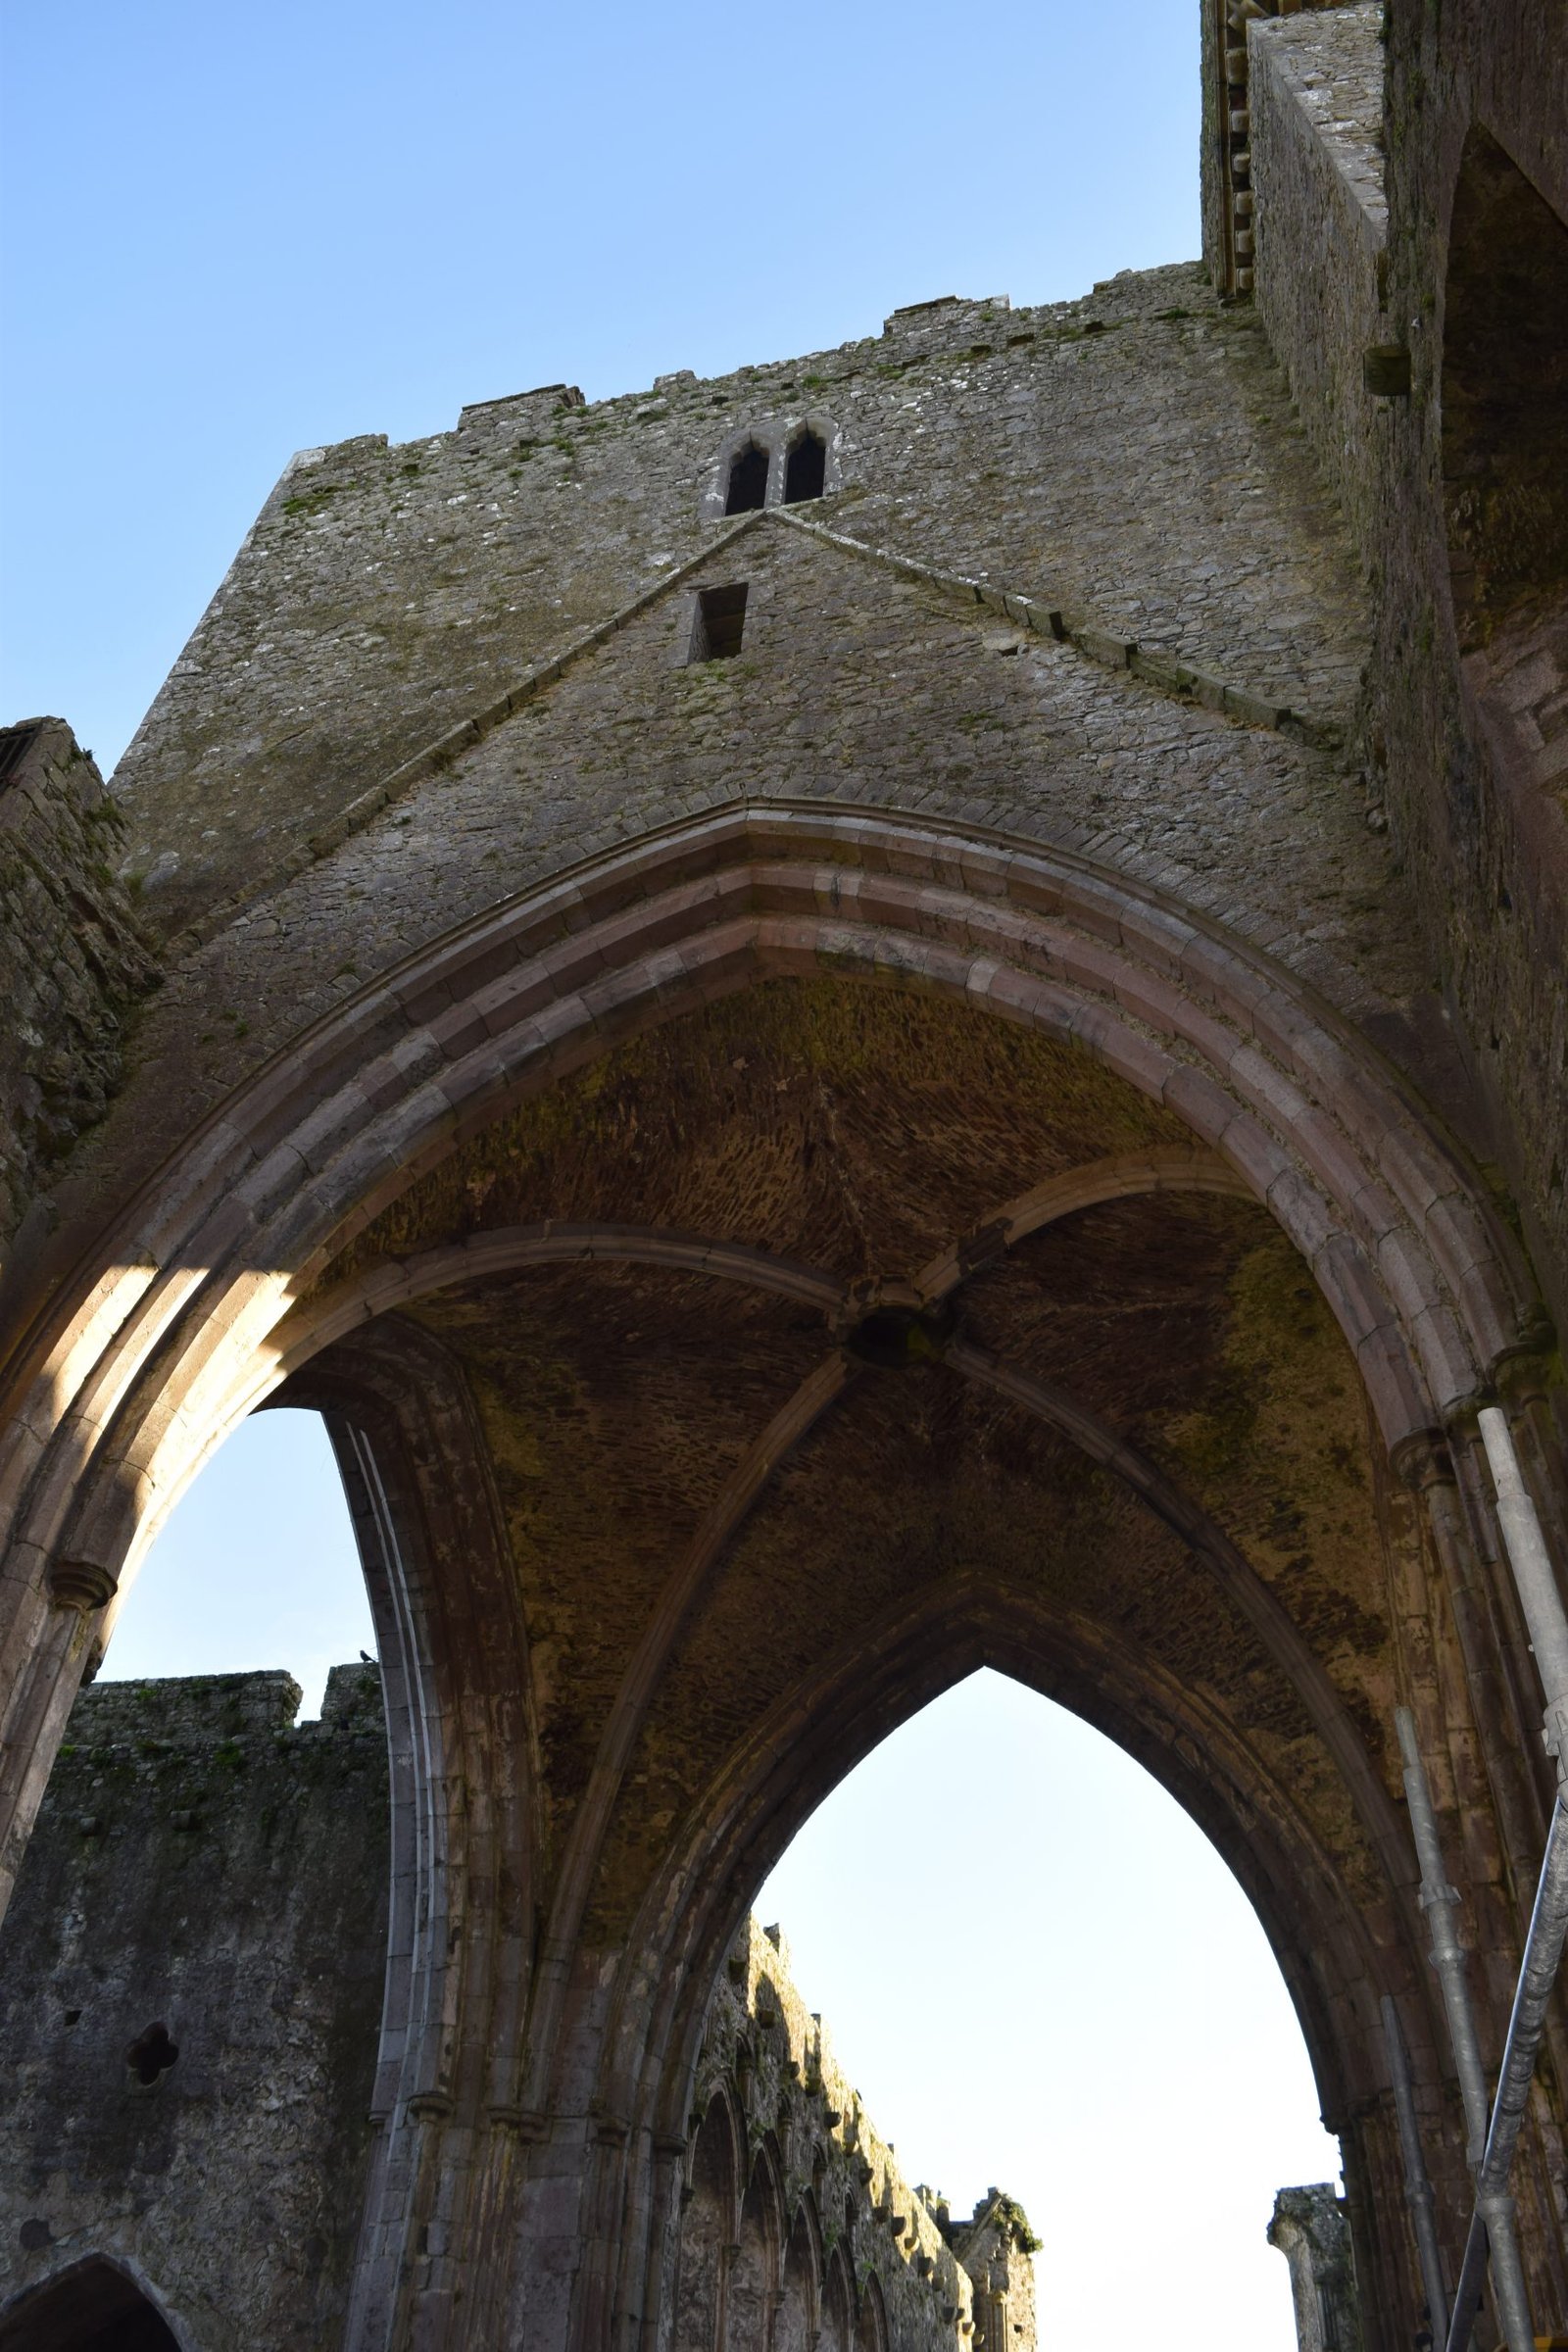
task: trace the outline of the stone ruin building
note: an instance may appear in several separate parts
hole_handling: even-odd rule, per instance
[[[319,1721],[295,1725],[300,1688],[283,1672],[95,1686],[76,1701],[8,1920],[0,2013],[9,2157],[0,2174],[0,2243],[37,2256],[68,2249],[57,2282],[0,2319],[0,2347],[133,2346],[140,2352],[220,2341],[309,2348],[340,2340],[351,2288],[358,2217],[372,2150],[388,1897],[387,1745],[379,1674],[374,1665],[334,1669]],[[1032,2233],[1021,2208],[994,2187],[966,2221],[924,2186],[910,2186],[791,1981],[781,1930],[744,1921],[709,1997],[692,2092],[665,2335],[680,2352],[1036,2352]],[[123,2049],[114,2046],[125,2016],[139,2023]]]
[[[27,2058],[7,2146],[0,2340],[249,2346],[670,2352],[693,2303],[692,2214],[754,2295],[746,2199],[787,2284],[759,2326],[789,2342],[788,2253],[806,2211],[824,2327],[892,2345],[962,2297],[960,2238],[872,2157],[853,2222],[792,2197],[815,2050],[746,1922],[756,1887],[819,1799],[892,1728],[983,1662],[1062,1700],[1142,1760],[1207,1832],[1252,1899],[1293,1994],[1345,2170],[1344,2215],[1281,2200],[1305,2342],[1344,2342],[1350,2276],[1366,2352],[1404,2352],[1475,2299],[1486,2352],[1568,2335],[1568,2016],[1547,1965],[1560,1924],[1568,1405],[1558,1342],[1568,1300],[1568,34],[1561,0],[1400,0],[1324,9],[1203,0],[1203,256],[1043,308],[933,299],[838,350],[588,404],[567,384],[483,402],[424,442],[364,437],[293,461],[107,789],[62,720],[25,721],[0,739],[4,1280],[0,1280],[0,1853],[23,1909],[6,1995]],[[167,2004],[114,1996],[139,1900],[65,1735],[129,1578],[183,1486],[243,1415],[280,1402],[318,1409],[333,1435],[378,1626],[390,1765],[387,1918],[372,1940],[362,1874],[311,1908],[271,1838],[273,1779],[374,1744],[355,1696],[226,1785],[221,1740],[156,1830],[198,1860],[219,1814],[270,1892],[212,1935],[251,2154],[179,2175],[226,2078]],[[778,2012],[718,2082],[711,2026],[732,1957]],[[92,1944],[38,1905],[101,1871],[128,1924]],[[768,2165],[741,2179],[755,2097],[774,2099]],[[1498,2075],[1522,1962],[1525,2067]],[[45,1843],[23,1857],[63,1740]]]

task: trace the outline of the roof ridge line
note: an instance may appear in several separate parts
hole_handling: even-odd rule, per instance
[[[745,515],[626,603],[567,641],[559,652],[527,669],[510,688],[432,739],[379,781],[366,789],[283,859],[253,888],[230,896],[169,942],[166,953],[171,961],[209,943],[246,908],[255,906],[318,861],[418,783],[446,769],[460,753],[471,749],[586,654],[595,650],[659,602],[665,593],[763,520],[761,510]]]
[[[1268,728],[1317,749],[1336,750],[1343,745],[1342,729],[1196,668],[1160,648],[1121,637],[1081,618],[1068,617],[1063,609],[969,575],[959,574],[840,532],[784,508],[770,508],[767,516],[821,542],[934,587],[959,602],[980,604],[1035,633],[1066,645],[1098,666],[1136,675],[1171,699],[1187,704],[1197,703],[1238,723]]]

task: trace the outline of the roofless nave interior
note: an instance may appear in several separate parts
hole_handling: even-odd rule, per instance
[[[1256,1904],[1295,1997],[1345,2170],[1364,2332],[1375,2352],[1410,2344],[1433,2296],[1457,2300],[1474,2198],[1462,2089],[1494,2086],[1557,1784],[1541,1718],[1560,1704],[1549,1550],[1562,1560],[1564,1204],[1562,710],[1568,546],[1560,511],[1568,54],[1526,0],[1388,9],[1205,11],[1205,265],[1124,277],[1052,310],[927,304],[837,353],[589,407],[557,388],[468,410],[451,434],[305,453],[280,483],[117,775],[112,805],[56,722],[11,738],[16,975],[4,1456],[7,1865],[14,1868],[120,1583],[209,1450],[269,1398],[330,1416],[377,1615],[393,1758],[391,1931],[370,2151],[352,2220],[315,2277],[258,2278],[212,2340],[590,2346],[669,2343],[704,2017],[755,1887],[807,1812],[887,1730],[983,1661],[1062,1697],[1143,1760],[1210,1834]],[[1562,1996],[1546,1989],[1510,2176],[1517,2223],[1487,2201],[1489,2341],[1565,2328]],[[1464,1919],[1477,2065],[1451,2057],[1395,1716],[1404,1706]],[[735,453],[767,449],[763,505],[726,515]],[[44,2285],[72,2256],[12,2242],[12,2292]],[[804,432],[822,445],[822,496],[784,496]],[[692,659],[735,615],[701,601],[745,586],[739,652]],[[1387,1999],[1411,2070],[1404,2149]]]

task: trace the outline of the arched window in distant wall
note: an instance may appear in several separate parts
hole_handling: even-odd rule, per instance
[[[760,510],[765,506],[769,467],[768,452],[752,439],[736,454],[730,466],[725,512],[729,515]]]
[[[179,2352],[178,2341],[152,2302],[126,2274],[105,2259],[94,2258],[75,2265],[21,2300],[0,2318],[0,2352]]]
[[[880,2286],[874,2272],[866,2278],[856,2333],[856,2352],[889,2352],[889,2336]]]
[[[759,2161],[746,2196],[726,2292],[724,2340],[726,2352],[770,2352],[771,2320],[778,2275],[778,2256],[773,2186],[764,2158]]]
[[[815,2237],[808,2205],[804,2200],[798,2211],[786,2253],[773,2339],[773,2352],[810,2352],[817,2338],[818,2272]]]
[[[819,2339],[820,2352],[852,2352],[853,2317],[853,2288],[845,2247],[840,2245],[829,2261],[822,2300],[822,2325]]]
[[[784,504],[794,504],[820,498],[824,493],[826,469],[826,444],[814,430],[808,426],[791,445],[787,458],[784,490]]]
[[[720,2099],[715,2098],[707,2111],[694,2154],[692,2178],[681,2220],[673,2335],[676,2352],[717,2352],[723,2310],[723,2267],[732,2230],[734,2152],[728,2115]]]

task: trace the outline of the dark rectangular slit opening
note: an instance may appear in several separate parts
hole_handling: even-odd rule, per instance
[[[735,657],[741,649],[749,583],[741,583],[698,591],[689,660],[692,663]]]

